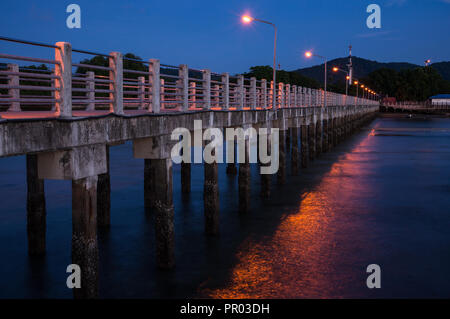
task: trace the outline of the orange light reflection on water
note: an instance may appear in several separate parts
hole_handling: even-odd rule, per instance
[[[238,260],[230,273],[227,286],[216,289],[205,289],[204,293],[210,298],[300,298],[304,297],[315,298],[340,297],[346,280],[355,280],[351,272],[336,273],[337,269],[348,268],[352,261],[352,255],[349,250],[357,250],[359,246],[364,247],[370,245],[362,240],[350,248],[339,250],[341,241],[352,241],[349,237],[358,226],[353,223],[354,215],[360,212],[358,207],[345,208],[345,203],[351,203],[353,194],[367,194],[371,192],[370,185],[359,183],[358,176],[364,173],[366,158],[365,150],[370,147],[373,134],[370,133],[348,153],[340,157],[312,190],[299,199],[300,204],[297,212],[284,216],[272,235],[258,242],[248,239],[241,245],[236,255]]]

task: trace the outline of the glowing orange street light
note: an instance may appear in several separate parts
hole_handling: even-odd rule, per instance
[[[243,15],[242,18],[243,23],[248,24],[253,21],[257,21],[263,23],[271,25],[274,29],[274,40],[273,61],[273,104],[271,108],[276,109],[277,105],[276,104],[277,99],[276,98],[276,53],[277,33],[277,28],[275,24],[267,21],[262,20],[252,17],[248,15]]]
[[[336,72],[340,69],[338,67],[334,67],[331,69],[335,72]]]
[[[351,77],[347,75],[346,78],[346,80],[349,80],[350,78]]]
[[[310,51],[306,51],[308,52],[305,52],[305,56],[308,58],[312,57],[312,53]]]
[[[245,16],[242,16],[242,21],[247,24],[251,22],[253,19],[253,18],[247,15],[243,15]]]
[[[361,85],[361,88],[364,88],[364,85]]]

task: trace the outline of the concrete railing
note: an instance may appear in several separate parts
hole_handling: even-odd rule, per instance
[[[52,111],[55,116],[70,117],[74,115],[72,111],[87,111],[84,116],[98,113],[102,111],[121,115],[129,111],[147,113],[174,112],[183,112],[195,110],[243,110],[324,106],[324,91],[316,89],[281,83],[277,83],[275,90],[272,82],[265,79],[245,78],[241,75],[231,76],[227,73],[220,74],[212,73],[209,69],[201,70],[191,69],[185,64],[174,66],[162,64],[157,59],[137,60],[127,58],[117,51],[107,54],[72,49],[70,43],[59,42],[54,45],[23,41],[0,37],[1,40],[54,49],[54,59],[47,59],[12,55],[0,53],[0,59],[26,61],[35,62],[54,66],[49,70],[42,70],[34,68],[28,68],[11,63],[0,69],[0,107],[9,112],[16,112],[42,110]],[[327,106],[362,105],[378,105],[378,101],[348,96],[327,91]],[[80,63],[73,63],[72,53],[94,56],[100,56],[109,61],[109,65],[103,66]],[[128,69],[124,68],[125,62],[134,63],[145,66],[146,70]],[[273,94],[276,94],[276,106],[273,105]],[[86,70],[77,74],[75,68]]]

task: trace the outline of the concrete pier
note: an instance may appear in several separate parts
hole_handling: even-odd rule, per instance
[[[74,298],[94,298],[98,296],[98,254],[97,231],[97,176],[91,176],[72,181],[72,224],[73,228],[72,237],[72,263],[78,265],[81,270],[81,288],[74,288]]]
[[[229,175],[237,175],[238,171],[236,164],[236,142],[234,141],[227,141],[227,143],[233,143],[234,155],[234,159],[233,163],[227,163],[226,170],[226,174]]]
[[[323,140],[322,131],[322,120],[321,115],[318,115],[318,117],[316,121],[315,138],[315,147],[316,145],[315,151],[315,155],[316,157],[320,155],[322,152],[322,142],[323,144],[322,138]]]
[[[305,169],[308,165],[309,161],[309,136],[308,138],[309,125],[305,124],[302,124],[301,127],[301,167]]]
[[[291,152],[291,174],[293,175],[297,175],[299,174],[300,164],[299,156],[300,151],[299,146],[299,129],[296,127],[292,127],[294,128],[290,128],[291,134],[292,147]]]
[[[33,154],[26,155],[27,177],[27,223],[28,245],[28,251],[30,255],[38,255],[45,254],[46,246],[46,207],[44,185],[44,180],[38,178],[37,156]]]
[[[150,159],[144,159],[144,205],[145,209],[147,212],[151,211],[154,206],[154,190],[152,189],[153,185],[152,180],[155,178],[150,174],[152,174],[151,165],[152,164]]]
[[[314,160],[316,155],[316,125],[315,120],[316,119],[312,118],[308,128],[308,133],[309,157],[310,160]]]
[[[219,197],[218,174],[218,164],[215,162],[210,164],[204,162],[204,189],[203,193],[204,203],[205,230],[206,235],[217,235],[219,232],[219,214],[220,206]]]
[[[260,174],[261,180],[261,185],[260,194],[262,198],[269,198],[270,196],[271,191],[272,175],[270,174]],[[271,136],[272,135],[268,134],[266,135],[258,136],[258,150],[259,148],[259,143],[261,138],[266,138],[267,140],[267,149],[270,150],[271,148]]]
[[[328,115],[326,114],[322,121],[322,152],[326,153],[329,149],[329,142],[328,138],[329,134],[328,129]]]
[[[191,163],[186,163],[182,162],[181,165],[181,185],[182,193],[185,194],[189,194],[191,191]]]
[[[174,217],[172,177],[172,161],[169,157],[162,159],[150,159],[150,167],[152,179],[151,182],[154,195],[152,203],[155,216],[156,250],[157,264],[159,268],[166,269],[173,268],[175,264],[174,245]]]
[[[250,208],[250,176],[249,149],[249,140],[246,136],[245,141],[245,163],[239,163],[238,185],[239,207],[239,213],[247,213]]]
[[[286,135],[288,135],[288,130],[280,129],[279,132],[279,168],[277,174],[277,182],[280,186],[286,182]]]
[[[111,190],[110,181],[110,174],[109,151],[109,147],[107,144],[106,149],[106,160],[107,172],[103,174],[98,174],[97,193],[97,223],[99,227],[109,227],[111,222],[110,219],[110,211],[111,203],[110,194]]]

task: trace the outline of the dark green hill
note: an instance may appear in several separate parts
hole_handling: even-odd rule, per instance
[[[372,72],[379,69],[391,69],[398,71],[413,69],[420,66],[415,64],[404,62],[394,62],[386,63],[374,61],[354,56],[352,58],[353,64],[354,76],[358,78],[365,78]],[[332,72],[332,67],[336,66],[342,69],[347,70],[348,57],[343,58],[339,58],[328,61],[328,74],[329,72],[328,81],[332,83],[344,80],[345,74],[340,72],[336,73]],[[294,71],[300,74],[312,78],[323,84],[323,64],[310,67],[296,70]],[[450,61],[446,62],[440,62],[431,64],[445,80],[450,80]]]

